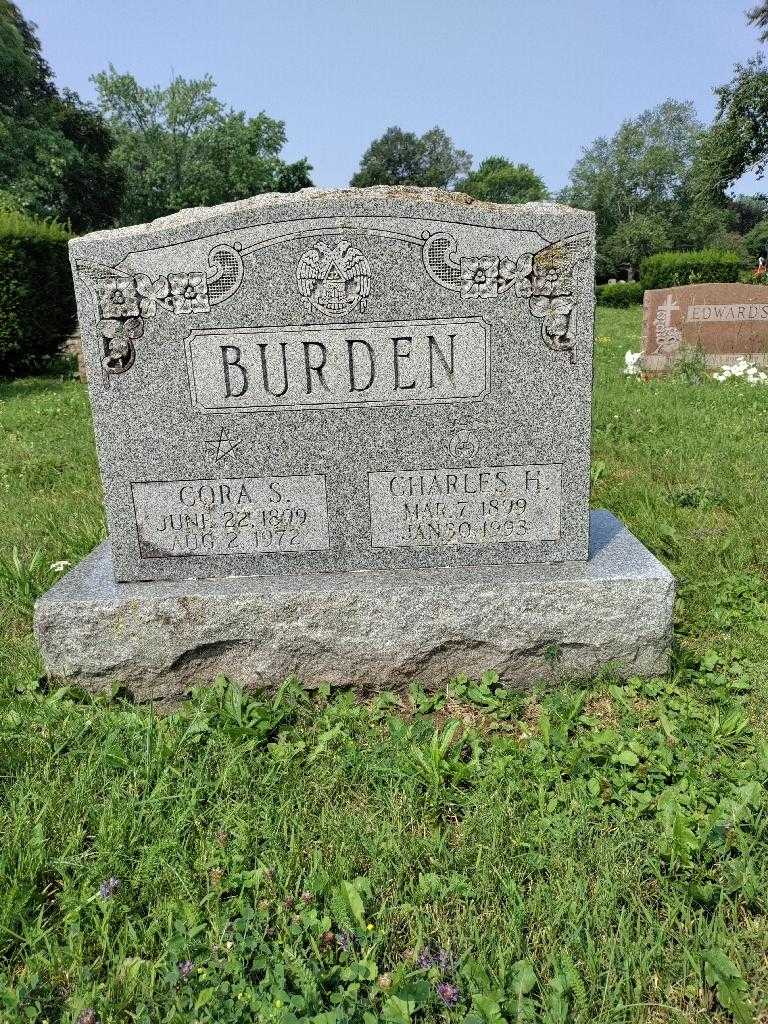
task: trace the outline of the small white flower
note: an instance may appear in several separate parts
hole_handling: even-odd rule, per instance
[[[66,569],[72,565],[71,561],[67,560],[60,560],[55,562],[50,565],[50,571],[57,573],[63,573]]]
[[[723,382],[732,378],[741,378],[745,379],[747,383],[754,385],[768,382],[768,374],[758,368],[755,364],[750,362],[741,355],[733,364],[723,366],[719,372],[713,374],[713,379],[719,382]]]
[[[642,351],[634,352],[627,349],[624,359],[625,364],[623,373],[628,376],[640,375],[642,371],[642,359],[643,355]]]

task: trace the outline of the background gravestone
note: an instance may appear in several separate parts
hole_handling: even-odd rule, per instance
[[[191,685],[223,673],[246,685],[273,685],[293,673],[309,685],[335,681],[368,689],[402,687],[415,677],[428,685],[490,669],[515,685],[555,671],[589,672],[610,661],[621,671],[651,674],[667,668],[674,584],[671,576],[609,512],[589,513],[594,254],[594,216],[552,203],[498,206],[432,190],[378,188],[265,196],[209,210],[186,211],[152,224],[86,236],[71,247],[110,537],[36,604],[35,627],[47,672],[98,689],[121,682],[141,698],[174,703]]]
[[[652,373],[671,369],[685,349],[702,351],[707,367],[733,362],[740,354],[761,365],[768,362],[768,290],[765,286],[733,283],[707,283],[662,289],[649,289],[644,292],[644,338],[643,367]]]
[[[550,204],[491,206],[424,189],[372,189],[262,197],[203,211],[189,211],[145,226],[91,234],[70,244],[116,577],[122,581],[294,572],[579,560],[587,559],[593,294],[594,215]]]

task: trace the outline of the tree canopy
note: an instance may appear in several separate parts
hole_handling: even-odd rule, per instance
[[[492,156],[483,160],[477,169],[456,184],[457,189],[482,200],[503,203],[521,203],[546,199],[548,194],[543,181],[530,166],[524,163],[514,163],[501,156]]]
[[[747,18],[750,23],[755,25],[761,30],[760,39],[761,42],[768,42],[768,0],[762,0],[747,12]]]
[[[56,87],[33,23],[24,18],[15,0],[0,0],[0,208],[61,220],[76,232],[149,220],[189,206],[212,205],[267,191],[291,192],[311,184],[308,158],[286,161],[286,125],[262,111],[253,117],[224,105],[211,76],[194,79],[175,76],[166,87],[142,85],[132,74],[119,72],[112,66],[93,77],[99,106],[88,105],[74,92]],[[734,68],[731,80],[715,89],[718,105],[714,123],[706,130],[697,120],[692,104],[672,99],[623,122],[611,137],[598,137],[582,151],[559,198],[595,212],[598,222],[598,275],[617,274],[659,249],[738,244],[768,219],[766,196],[732,196],[728,190],[748,170],[762,178],[768,166],[768,58],[760,54]],[[548,198],[544,182],[532,167],[494,154],[472,169],[472,154],[458,147],[438,125],[419,135],[393,125],[369,144],[350,183],[355,186],[386,184],[456,188],[482,200],[513,204]],[[756,0],[746,16],[768,43],[768,0]]]
[[[383,184],[398,184],[449,188],[463,175],[469,174],[473,156],[464,150],[455,147],[451,139],[443,129],[436,126],[420,136],[395,126],[387,129],[381,137],[373,141],[362,156],[359,169],[349,183],[357,188]]]
[[[697,139],[702,128],[695,116],[693,104],[670,99],[633,119],[625,120],[610,139],[600,137],[582,151],[582,156],[573,167],[565,194],[574,205],[591,209],[596,213],[599,230],[603,236],[609,236],[621,224],[640,214],[651,216],[668,214],[683,196],[694,155]]]
[[[261,112],[255,118],[226,107],[214,94],[215,84],[211,76],[189,80],[177,75],[166,88],[141,86],[132,74],[120,74],[112,66],[92,78],[98,92],[99,106],[117,139],[111,160],[125,170],[125,187],[119,222],[126,224],[148,220],[193,205],[211,205],[269,191],[289,192],[310,185],[311,166],[306,158],[288,164],[280,155],[286,141],[285,124]]]
[[[725,190],[747,171],[753,170],[759,179],[764,175],[768,162],[768,64],[762,54],[758,54],[745,64],[736,64],[731,81],[715,89],[718,100],[718,108],[715,122],[703,137],[696,168],[696,183],[699,194],[715,198],[722,197]]]
[[[768,259],[768,217],[754,226],[745,236],[743,240],[743,247],[746,254],[749,257],[753,264],[757,264],[758,259],[761,255],[764,259]]]
[[[15,3],[0,0],[0,205],[45,218],[55,218],[70,223],[75,231],[89,230],[112,223],[118,205],[122,184],[122,171],[108,160],[114,140],[102,117],[71,91],[58,92],[53,82],[51,69],[43,58],[34,25],[25,20]]]
[[[614,273],[626,264],[635,265],[645,256],[662,248],[678,246],[697,247],[725,231],[726,212],[705,204],[695,204],[691,188],[691,173],[703,128],[696,118],[692,103],[669,99],[658,106],[622,123],[611,139],[600,137],[584,150],[571,172],[569,184],[562,194],[563,200],[575,206],[593,210],[597,218],[599,267],[603,274]]]

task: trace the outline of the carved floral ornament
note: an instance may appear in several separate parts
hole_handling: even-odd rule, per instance
[[[489,299],[511,291],[518,297],[528,299],[531,314],[541,322],[541,338],[551,350],[573,352],[575,337],[572,327],[572,314],[577,302],[575,277],[578,264],[588,258],[588,235],[576,235],[550,245],[536,253],[523,253],[515,259],[490,256],[457,258],[457,243],[449,233],[423,234],[422,258],[426,271],[435,282],[447,289],[459,292],[466,299]]]
[[[77,268],[79,275],[91,288],[96,298],[100,319],[98,324],[103,352],[101,359],[105,387],[109,387],[111,376],[123,374],[133,366],[135,359],[135,341],[143,336],[145,319],[153,317],[161,310],[175,316],[209,312],[211,308],[232,296],[242,284],[243,264],[239,242],[232,246],[220,244],[212,248],[208,256],[208,267],[206,271],[193,270],[162,275],[154,279],[126,268],[120,270],[97,264],[78,263]]]
[[[514,258],[485,255],[457,257],[457,242],[448,232],[425,233],[419,238],[404,235],[402,239],[420,246],[423,264],[429,277],[443,288],[460,293],[464,299],[488,300],[509,292],[528,301],[530,314],[539,321],[542,340],[554,352],[568,351],[572,361],[575,342],[573,314],[577,302],[576,273],[579,264],[588,258],[588,235],[576,235],[548,245],[536,253],[524,253]],[[145,320],[161,313],[177,316],[204,314],[233,295],[243,282],[243,255],[256,249],[255,245],[244,251],[239,241],[231,245],[219,243],[209,251],[206,269],[196,268],[152,277],[123,266],[119,269],[92,263],[78,263],[77,272],[92,290],[97,303],[102,350],[101,359],[105,387],[109,387],[111,377],[127,372],[135,363],[135,342],[143,336]],[[308,303],[328,316],[343,316],[354,310],[365,311],[371,290],[371,268],[365,254],[340,237],[333,248],[320,239],[300,257],[296,270],[298,292]]]

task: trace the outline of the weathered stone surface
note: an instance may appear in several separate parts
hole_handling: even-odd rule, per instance
[[[582,565],[516,566],[354,572],[178,583],[114,583],[107,541],[58,583],[37,604],[34,627],[48,673],[98,691],[120,682],[139,698],[173,705],[191,685],[223,673],[247,686],[273,686],[295,673],[310,687],[325,682],[348,683],[364,691],[401,688],[415,678],[433,687],[464,671],[472,676],[492,668],[510,685],[524,685],[557,672],[586,673],[615,660],[625,672],[648,675],[667,670],[675,582],[667,570],[607,511],[591,513],[591,559]],[[547,653],[561,652],[555,666]]]
[[[429,189],[379,188],[263,196],[210,209],[190,210],[141,226],[96,233],[72,241],[71,255],[115,571],[117,580],[179,580],[230,576],[582,561],[587,558],[593,307],[594,216],[552,203],[496,206]]]
[[[643,367],[650,372],[662,372],[673,367],[683,349],[700,349],[708,366],[719,366],[733,362],[740,354],[759,364],[768,364],[768,290],[765,286],[734,283],[708,283],[664,289],[649,289],[644,292],[644,344]]]
[[[589,514],[594,244],[594,215],[549,203],[499,206],[433,190],[377,188],[263,197],[74,240],[71,251],[110,538],[37,603],[34,624],[47,672],[96,690],[120,683],[141,698],[174,705],[191,686],[223,673],[248,686],[274,686],[293,674],[309,685],[343,682],[364,691],[403,687],[415,678],[433,687],[458,674],[494,670],[511,686],[559,673],[588,673],[613,660],[625,671],[648,674],[666,670],[674,584],[670,574],[607,512]]]

